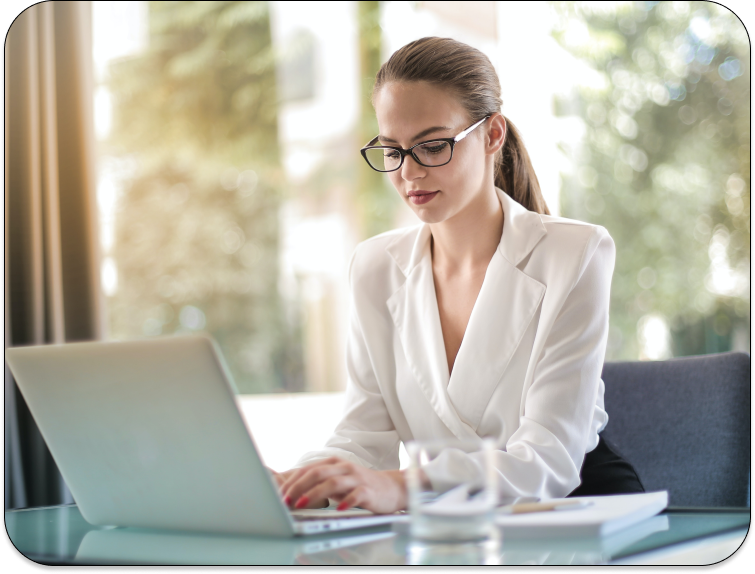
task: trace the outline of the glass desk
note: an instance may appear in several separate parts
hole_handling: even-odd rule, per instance
[[[750,509],[668,509],[665,513],[624,531],[603,539],[554,539],[526,540],[506,537],[500,541],[481,544],[422,544],[386,526],[328,535],[291,539],[214,535],[126,528],[92,526],[85,521],[75,504],[5,512],[6,528],[11,541],[21,553],[37,562],[48,564],[160,564],[316,565],[467,564],[594,564],[642,562],[645,555],[652,564],[659,550],[704,545],[710,541],[728,541],[726,548],[736,549],[747,534],[750,521]],[[728,556],[729,552],[710,559],[713,563]]]

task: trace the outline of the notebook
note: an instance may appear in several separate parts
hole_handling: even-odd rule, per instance
[[[503,531],[504,537],[513,538],[537,538],[580,537],[587,538],[606,537],[639,523],[662,512],[668,505],[668,491],[646,493],[572,498],[570,501],[583,501],[589,504],[585,507],[572,510],[549,511],[520,514],[500,514],[496,516],[496,523]]]
[[[305,513],[296,519],[283,504],[274,480],[262,460],[235,401],[231,378],[218,348],[208,336],[181,336],[125,342],[91,342],[6,349],[6,361],[53,457],[84,518],[92,524],[243,534],[290,536],[373,526],[392,522],[399,515],[374,515],[366,511]]]

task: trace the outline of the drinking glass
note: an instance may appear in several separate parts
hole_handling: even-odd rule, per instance
[[[477,441],[444,440],[408,442],[409,466],[407,472],[410,517],[410,532],[413,538],[434,541],[458,541],[487,539],[496,534],[494,514],[498,501],[497,474],[493,462],[495,442],[491,439],[482,439]]]

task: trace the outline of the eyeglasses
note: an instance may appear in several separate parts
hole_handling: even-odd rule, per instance
[[[361,149],[361,153],[371,168],[379,172],[392,172],[401,168],[407,155],[411,155],[417,163],[425,167],[439,167],[449,163],[452,159],[454,146],[491,116],[486,116],[463,131],[453,138],[441,138],[418,143],[408,149],[390,146],[374,146],[380,137],[377,136]]]

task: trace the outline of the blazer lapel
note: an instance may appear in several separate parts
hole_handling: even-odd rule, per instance
[[[457,412],[464,421],[476,430],[494,390],[501,380],[512,357],[538,308],[546,290],[543,284],[525,274],[518,267],[547,232],[539,215],[529,211],[509,197],[503,190],[496,188],[504,214],[504,228],[499,246],[489,264],[481,289],[474,306],[453,368],[448,387],[448,393]]]
[[[545,286],[516,268],[497,251],[490,263],[478,297],[476,301],[453,368],[448,387],[448,393],[455,408],[462,420],[476,430],[494,390],[501,380],[512,356],[534,316],[545,292]]]
[[[406,359],[415,380],[437,415],[455,436],[461,439],[477,438],[476,430],[496,385],[500,382],[512,356],[539,306],[546,289],[543,284],[525,274],[517,266],[532,250],[546,232],[539,215],[527,210],[497,188],[504,214],[504,228],[500,244],[490,263],[481,289],[471,315],[450,379],[434,284],[430,251],[430,228],[426,224],[398,236],[386,249],[406,277],[405,283],[387,300],[387,306],[394,322]]]
[[[406,257],[407,249],[400,249],[400,245],[394,244],[387,249],[406,274],[406,282],[387,300],[387,306],[393,319],[406,359],[414,379],[440,419],[458,439],[470,439],[476,436],[473,429],[461,421],[451,403],[447,390],[449,378],[445,349],[443,341],[433,277],[429,243],[430,235],[429,227],[425,225],[421,228],[414,244],[411,257]],[[404,237],[404,243],[409,237]]]

